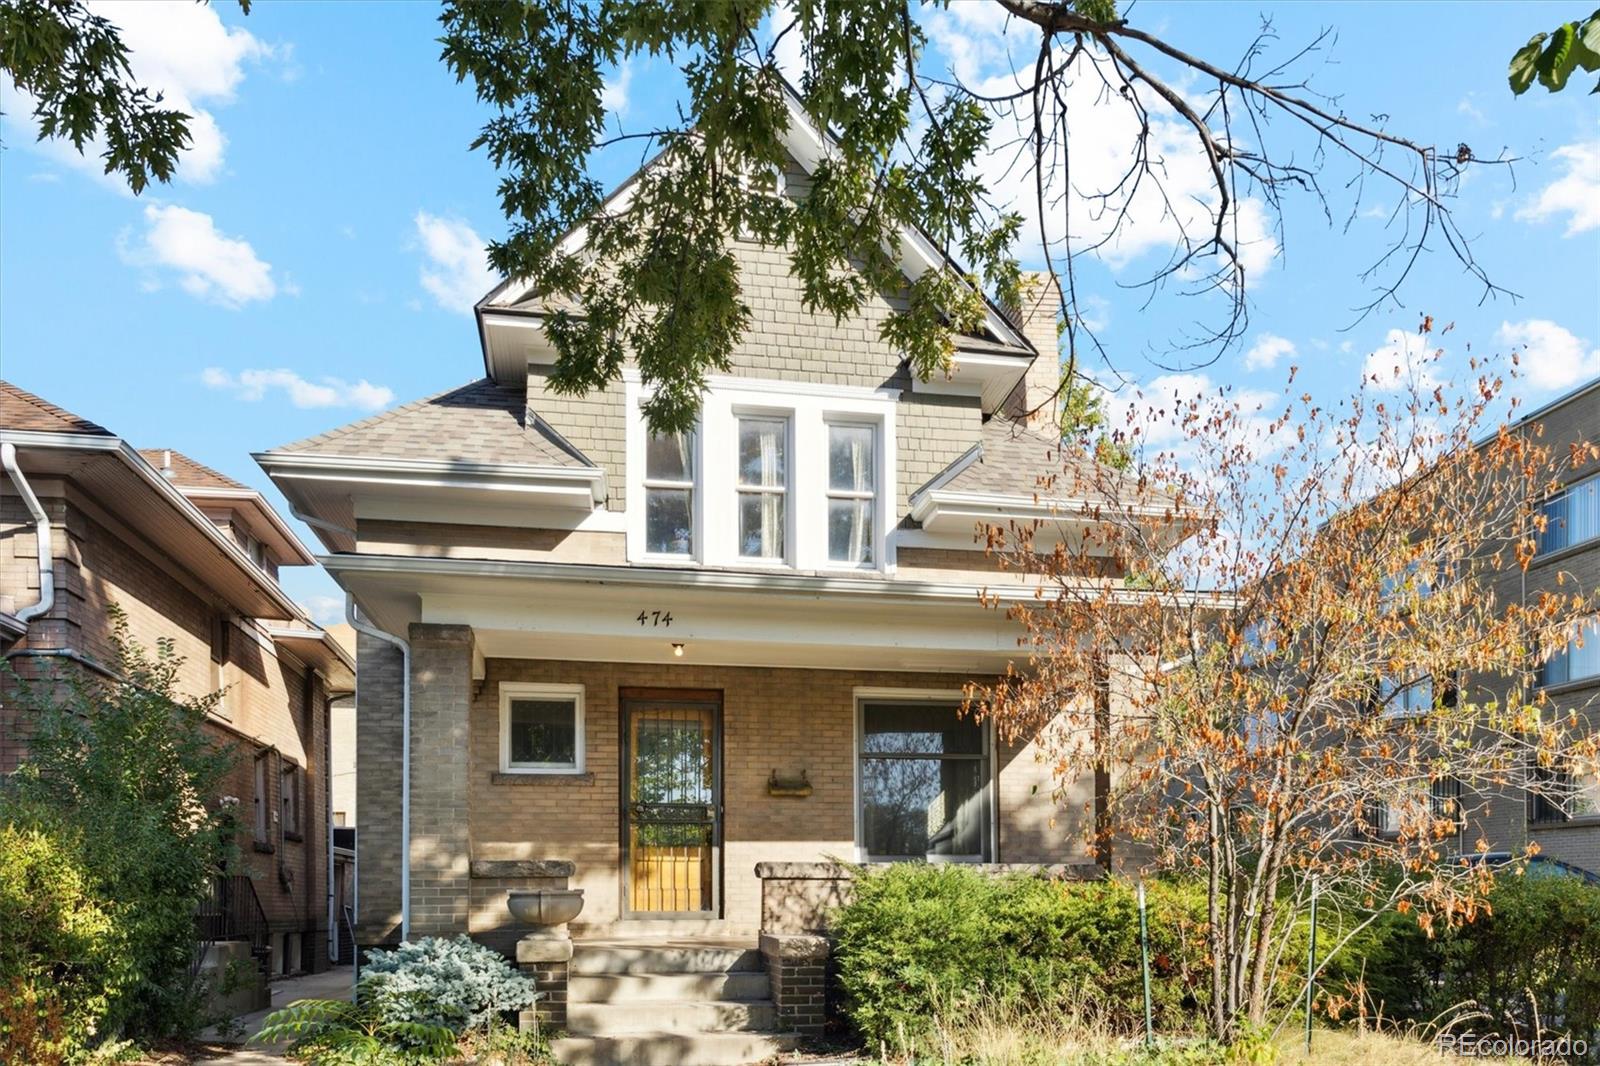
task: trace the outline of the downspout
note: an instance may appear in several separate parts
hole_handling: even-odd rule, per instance
[[[325,948],[330,961],[338,962],[338,927],[336,917],[334,842],[331,790],[332,781],[331,740],[331,715],[333,698],[326,695],[327,680],[324,676],[324,697],[322,701],[322,715],[324,738],[322,768],[321,772],[323,797],[325,836],[325,856],[326,906],[328,922],[328,943]]]
[[[362,620],[352,594],[347,593],[347,619],[355,630],[398,648],[402,657],[402,700],[401,845],[400,866],[401,888],[401,941],[409,941],[410,899],[411,895],[410,876],[410,822],[411,776],[410,758],[411,734],[410,648],[407,642]]]
[[[36,617],[46,614],[53,606],[54,594],[54,582],[52,552],[52,532],[49,520],[18,464],[15,445],[7,442],[0,445],[0,463],[23,499],[35,524],[40,595],[38,602],[17,612],[15,618],[25,623]]]

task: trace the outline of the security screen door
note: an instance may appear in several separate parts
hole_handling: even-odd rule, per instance
[[[628,914],[644,917],[715,917],[720,907],[721,782],[720,757],[721,693],[683,692],[671,690],[624,690],[622,696],[624,897]]]

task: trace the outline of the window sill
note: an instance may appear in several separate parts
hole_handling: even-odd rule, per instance
[[[1555,697],[1592,688],[1600,687],[1600,675],[1596,675],[1542,687],[1541,691],[1547,696]]]
[[[1600,815],[1587,815],[1577,816],[1564,820],[1529,821],[1528,828],[1530,832],[1538,832],[1557,831],[1569,829],[1591,829],[1600,826]]]
[[[1590,550],[1600,548],[1600,538],[1591,538],[1565,547],[1545,555],[1537,556],[1529,562],[1528,571],[1538,570],[1559,563]]]
[[[490,774],[490,784],[495,785],[528,786],[548,783],[553,784],[592,785],[596,779],[593,772],[572,771],[552,772],[513,772],[497,771]]]
[[[266,854],[271,854],[275,852],[275,846],[271,843],[257,840],[252,842],[252,847],[255,852]]]
[[[298,832],[286,831],[283,834],[284,840],[292,842],[303,842],[304,838],[302,833]]]

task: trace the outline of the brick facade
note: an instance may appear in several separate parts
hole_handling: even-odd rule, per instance
[[[20,677],[36,681],[75,670],[97,677],[116,668],[109,609],[114,606],[126,616],[130,639],[151,653],[163,639],[180,659],[176,686],[183,696],[196,697],[227,689],[207,728],[215,743],[235,750],[236,762],[220,793],[239,798],[241,816],[240,869],[250,874],[274,938],[299,938],[302,969],[317,970],[327,966],[326,694],[320,678],[294,656],[278,648],[257,622],[233,614],[192,573],[158,550],[68,480],[29,479],[51,523],[56,599],[49,613],[35,620],[7,658]],[[35,529],[10,481],[0,476],[0,584],[20,609],[38,601]],[[0,689],[0,773],[12,770],[26,756],[30,716],[10,692]],[[252,839],[255,757],[268,758],[267,793],[259,799],[273,815],[267,841]],[[280,825],[285,767],[299,767],[301,830],[295,835]],[[227,655],[213,659],[216,627],[227,626]],[[54,653],[81,656],[90,666],[72,662]]]

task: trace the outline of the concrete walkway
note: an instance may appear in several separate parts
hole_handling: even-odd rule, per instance
[[[266,1046],[250,1043],[260,1028],[267,1015],[297,1000],[308,999],[349,999],[353,991],[353,968],[347,964],[318,974],[275,981],[270,984],[271,1008],[242,1016],[237,1021],[244,1031],[243,1043],[237,1050],[198,1059],[197,1063],[224,1064],[231,1066],[266,1066],[283,1062],[284,1045]],[[222,1042],[222,1037],[214,1030],[204,1035],[206,1040]],[[230,1036],[229,1041],[242,1039]]]

